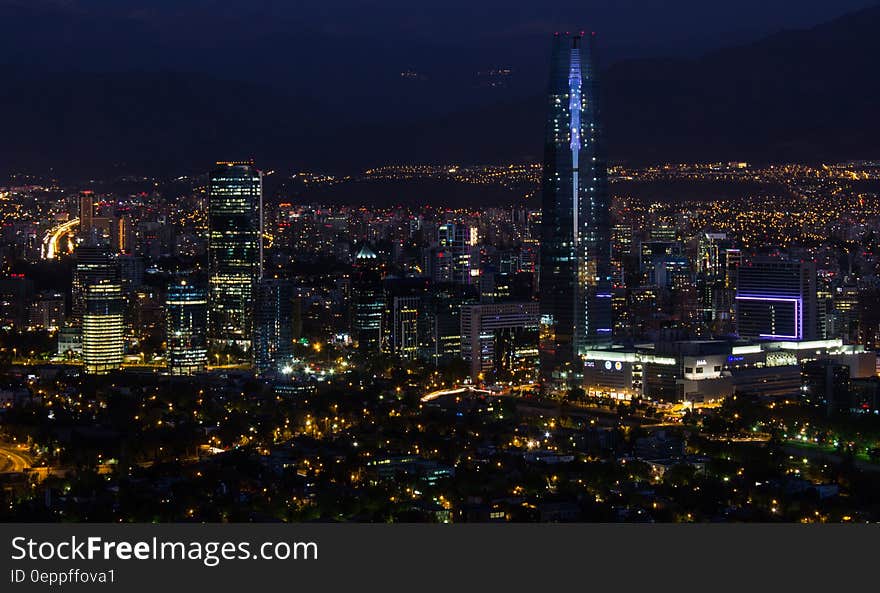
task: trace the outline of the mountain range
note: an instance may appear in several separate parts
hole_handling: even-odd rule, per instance
[[[316,169],[341,171],[394,162],[498,162],[540,159],[543,134],[543,65],[550,47],[530,34],[511,47],[517,77],[483,73],[466,51],[424,45],[409,58],[413,67],[376,74],[365,67],[377,53],[389,60],[395,48],[377,46],[375,40],[347,46],[316,32],[307,39],[286,40],[281,32],[260,40],[258,54],[216,56],[222,47],[200,47],[200,56],[214,55],[211,67],[197,71],[196,58],[181,61],[189,70],[170,68],[169,49],[145,33],[136,39],[147,52],[128,56],[118,32],[111,27],[71,50],[66,64],[58,47],[48,53],[35,44],[22,51],[20,33],[0,39],[0,104],[0,172],[53,170],[63,176],[122,174],[179,174],[200,171],[217,159],[254,157],[264,167],[285,171]],[[602,104],[610,159],[634,163],[698,160],[815,161],[880,158],[880,82],[875,61],[880,52],[880,6],[852,13],[809,29],[786,31],[752,42],[709,52],[697,57],[617,60],[602,71]],[[438,58],[441,51],[460,52],[452,62]],[[294,48],[280,56],[279,48]],[[346,64],[334,72],[331,64]]]

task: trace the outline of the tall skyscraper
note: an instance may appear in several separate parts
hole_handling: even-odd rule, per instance
[[[45,329],[49,331],[56,331],[63,327],[65,310],[65,301],[64,294],[60,292],[50,291],[42,291],[36,295],[36,298],[32,300],[29,310],[29,325],[34,328],[38,328]]]
[[[21,274],[12,274],[6,277],[0,277],[0,327],[21,330],[25,329],[29,322],[28,308],[32,301],[33,289],[33,281]]]
[[[294,294],[293,285],[289,280],[279,279],[262,279],[258,285],[256,302],[254,352],[256,368],[261,373],[279,371],[285,366],[290,364],[293,358],[293,328]]]
[[[610,223],[607,171],[600,121],[593,36],[558,34],[553,39],[551,71],[548,95],[542,186],[540,298],[541,324],[540,359],[542,377],[547,379],[581,375],[581,355],[590,348],[610,342],[612,325],[611,312]]]
[[[120,271],[118,260],[111,252],[108,244],[94,237],[93,237],[75,249],[74,253],[75,265],[72,286],[72,302],[71,321],[73,325],[81,325],[86,307],[85,303],[86,293],[89,286],[104,281],[115,282],[119,281]]]
[[[701,316],[704,322],[709,323],[714,331],[720,334],[732,331],[731,322],[733,317],[736,269],[740,262],[741,251],[735,248],[725,233],[704,233],[699,237],[696,265],[697,273],[696,284],[699,295]]]
[[[816,281],[816,267],[814,262],[763,257],[750,260],[739,266],[736,291],[736,312],[737,332],[741,337],[761,339],[801,341],[818,339],[818,329]]]
[[[169,371],[171,375],[189,375],[204,371],[207,364],[207,291],[202,287],[197,286],[186,280],[177,280],[168,286],[166,298],[166,336]]]
[[[392,342],[393,352],[405,359],[415,359],[419,354],[420,344],[420,317],[424,316],[423,307],[423,298],[419,296],[393,296],[392,301]]]
[[[209,304],[209,338],[217,344],[236,345],[246,350],[252,347],[254,319],[254,301],[256,284],[262,275],[263,236],[262,195],[262,173],[250,163],[234,162],[217,162],[218,168],[211,173],[209,184],[209,251],[210,281]]]
[[[94,215],[94,197],[92,191],[84,191],[80,193],[79,202],[79,234],[84,237],[89,237],[92,231]]]
[[[88,190],[80,193],[79,202],[79,227],[78,234],[85,242],[94,242],[96,239],[108,243],[108,247],[112,253],[124,253],[130,251],[133,241],[131,220],[128,214],[114,212],[111,207],[103,206],[92,191]]]
[[[91,374],[105,374],[122,366],[124,351],[124,301],[121,284],[113,281],[101,281],[87,286],[85,296],[85,309],[83,317],[82,348],[84,367],[85,372]]]
[[[438,249],[435,257],[439,260],[435,265],[436,273],[435,282],[452,282],[460,284],[474,284],[478,274],[477,247],[479,239],[477,228],[468,224],[458,223],[448,223],[438,226]]]
[[[479,299],[475,289],[472,285],[464,286],[456,284],[433,285],[428,297],[429,331],[431,335],[432,355],[435,364],[446,364],[453,360],[461,358],[461,311],[463,306],[477,303]]]
[[[352,312],[352,337],[357,343],[359,349],[369,352],[378,352],[382,346],[383,320],[385,305],[385,296],[382,288],[381,279],[380,264],[376,254],[365,245],[356,254],[352,282],[353,295]]]
[[[624,260],[631,255],[633,244],[633,228],[631,224],[619,224],[612,227],[610,235],[612,247],[611,260],[611,266],[612,282],[615,287],[623,287],[625,282],[624,269]]]

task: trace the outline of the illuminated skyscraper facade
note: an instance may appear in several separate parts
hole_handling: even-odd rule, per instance
[[[203,287],[197,286],[186,280],[178,280],[168,286],[166,301],[167,347],[168,367],[171,375],[189,375],[204,371],[207,364],[207,292]]]
[[[394,296],[392,300],[392,342],[393,352],[405,359],[415,359],[420,355],[420,344],[421,331],[420,317],[424,317],[422,296]]]
[[[72,285],[72,307],[70,320],[72,325],[81,325],[86,306],[85,302],[87,289],[90,285],[105,281],[118,282],[120,276],[119,265],[117,257],[111,253],[109,246],[104,242],[92,239],[77,247],[74,253],[75,264]]]
[[[436,255],[438,260],[435,266],[438,272],[435,279],[440,282],[453,282],[459,284],[471,284],[476,282],[479,269],[477,258],[479,237],[477,228],[468,224],[458,223],[445,223],[438,228],[438,249]]]
[[[261,373],[277,372],[290,365],[293,358],[293,328],[294,294],[293,284],[287,279],[262,279],[258,285],[256,302],[254,352],[256,368]]]
[[[124,299],[121,286],[118,282],[100,281],[87,286],[85,296],[85,309],[82,322],[82,351],[85,372],[91,374],[104,374],[122,367],[124,351]]]
[[[254,305],[256,285],[262,274],[262,230],[263,226],[262,205],[262,174],[250,163],[220,162],[217,169],[211,173],[209,184],[209,257],[210,275],[209,298],[209,337],[216,345],[235,345],[250,351],[252,344],[254,320]]]
[[[757,257],[744,262],[738,269],[736,296],[736,318],[738,335],[745,338],[789,341],[814,340],[819,338],[817,310],[817,278],[815,262],[766,257]]]
[[[578,376],[581,372],[581,357],[586,350],[611,342],[611,316],[610,223],[607,171],[597,100],[598,96],[593,36],[558,34],[553,39],[551,74],[549,82],[542,187],[540,298],[541,325],[540,348],[541,374],[544,379]]]
[[[382,286],[381,263],[374,252],[364,245],[356,255],[352,281],[353,294],[352,321],[352,336],[360,350],[371,352],[377,352],[382,348],[383,322],[385,303],[385,297]]]

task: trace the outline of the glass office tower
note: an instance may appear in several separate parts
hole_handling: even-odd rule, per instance
[[[366,352],[379,352],[382,346],[383,326],[383,320],[385,308],[385,296],[382,283],[381,263],[374,252],[364,245],[355,257],[355,263],[352,278],[353,303],[352,312],[352,336],[359,349]]]
[[[558,34],[553,39],[551,71],[548,93],[542,188],[542,222],[540,288],[541,335],[540,340],[541,375],[545,379],[557,378],[569,380],[582,374],[582,354],[588,349],[609,343],[611,339],[610,214],[606,164],[599,111],[593,36]]]
[[[249,351],[252,345],[254,317],[254,301],[256,284],[262,274],[263,233],[262,198],[262,174],[249,162],[219,162],[209,178],[209,259],[210,272],[209,307],[209,339],[218,346],[235,345]]]
[[[284,279],[262,279],[258,284],[256,301],[254,350],[256,369],[263,374],[281,371],[285,367],[291,364],[293,357],[293,333],[294,289],[291,281]]]
[[[478,279],[479,264],[478,257],[478,228],[462,223],[447,223],[439,226],[438,231],[438,254],[440,258],[448,260],[448,273],[440,276],[439,281],[448,281],[460,284],[474,284]]]
[[[122,367],[124,352],[124,327],[123,318],[125,303],[121,286],[118,282],[100,281],[88,286],[86,290],[82,340],[84,371],[89,374],[105,374]]]
[[[186,280],[179,280],[169,284],[166,298],[167,350],[169,371],[171,375],[189,375],[204,371],[207,364],[207,291],[202,287],[196,286]]]
[[[118,282],[120,278],[120,270],[118,258],[112,254],[108,245],[92,238],[75,249],[74,254],[75,266],[73,272],[71,314],[70,321],[72,325],[81,325],[86,306],[85,302],[87,289],[90,285],[105,281]]]
[[[738,267],[736,298],[736,322],[738,336],[746,338],[790,341],[813,340],[821,338],[819,331],[817,295],[817,275],[815,262],[766,257],[756,257],[746,261]]]

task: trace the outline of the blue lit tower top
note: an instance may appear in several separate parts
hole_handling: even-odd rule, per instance
[[[548,98],[542,188],[541,297],[542,332],[541,343],[542,374],[548,378],[555,372],[579,372],[580,357],[589,348],[608,343],[611,339],[610,264],[610,222],[607,171],[599,111],[593,36],[558,34],[554,36]]]

